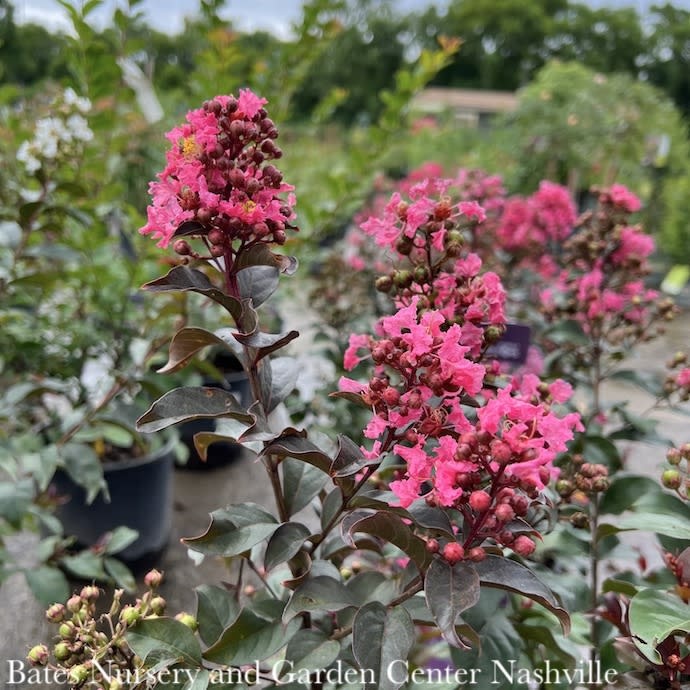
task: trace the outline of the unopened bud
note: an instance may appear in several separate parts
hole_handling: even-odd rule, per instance
[[[77,613],[81,608],[83,603],[81,598],[77,595],[73,595],[67,602],[67,608],[70,612]]]
[[[65,606],[60,603],[56,603],[49,607],[46,612],[46,618],[52,622],[56,623],[60,623],[64,620],[65,610]]]
[[[152,612],[157,615],[163,615],[164,611],[165,611],[166,603],[165,599],[159,596],[160,597],[155,597],[151,600],[150,605]]]
[[[139,610],[131,606],[125,606],[120,614],[120,618],[127,626],[133,625],[141,618],[141,614]]]
[[[183,612],[176,614],[175,619],[179,621],[194,631],[198,628],[198,623],[195,617],[188,613]]]
[[[144,578],[144,582],[147,587],[153,588],[157,587],[161,584],[163,577],[162,573],[155,569],[153,569],[146,574]]]
[[[674,469],[670,469],[663,472],[661,479],[662,483],[665,487],[669,489],[676,490],[680,487],[682,483],[682,479],[679,471]]]
[[[53,654],[58,661],[65,661],[71,654],[69,646],[65,642],[61,642],[56,644],[53,650]]]
[[[73,685],[79,685],[86,681],[88,677],[89,673],[88,668],[84,665],[79,664],[70,669],[68,677],[68,682]]]
[[[32,648],[27,656],[27,660],[33,665],[38,665],[42,666],[48,663],[49,657],[49,651],[45,645],[37,645]]]
[[[80,597],[85,601],[93,601],[97,599],[100,595],[100,591],[98,587],[94,586],[86,586],[81,589]]]

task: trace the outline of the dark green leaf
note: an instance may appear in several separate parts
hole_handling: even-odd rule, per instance
[[[283,621],[287,622],[302,612],[320,611],[335,612],[347,607],[356,605],[355,599],[341,581],[327,576],[316,576],[308,579],[293,592],[283,613]]]
[[[651,478],[637,475],[623,475],[619,473],[611,479],[610,487],[602,496],[599,507],[601,515],[610,514],[618,515],[631,508],[639,501],[650,494],[659,494],[663,493],[658,481]]]
[[[144,285],[143,289],[155,292],[172,291],[193,291],[204,295],[221,305],[237,320],[241,319],[242,305],[238,300],[224,293],[213,285],[204,273],[196,269],[185,266],[177,266],[172,269],[164,276]]]
[[[343,496],[341,488],[337,487],[328,493],[322,504],[321,521],[322,528],[325,528],[335,517],[341,509],[343,505]]]
[[[272,266],[262,265],[254,265],[238,271],[236,275],[240,294],[243,299],[251,299],[254,308],[258,308],[262,304],[274,293],[278,286],[279,282],[279,273],[278,269]]]
[[[326,669],[338,658],[340,651],[340,646],[338,642],[329,640],[323,632],[313,629],[301,629],[288,643],[285,655],[286,662],[291,662],[285,666],[281,676],[288,672],[296,675],[302,672],[312,672],[316,669]]]
[[[84,580],[95,580],[106,581],[107,575],[103,566],[103,560],[91,551],[86,550],[72,556],[65,556],[60,559],[60,564],[73,575]]]
[[[582,454],[587,458],[589,462],[605,464],[611,470],[616,470],[620,469],[622,462],[619,450],[612,441],[607,438],[600,436],[584,436]]]
[[[70,587],[66,577],[59,568],[43,565],[25,571],[25,576],[27,584],[38,601],[45,606],[49,606],[55,603],[64,601],[69,597]]]
[[[136,589],[136,581],[130,569],[123,562],[111,557],[105,557],[103,563],[106,571],[114,581],[117,586],[122,588],[129,592],[134,592]]]
[[[327,481],[327,476],[319,469],[303,460],[288,456],[281,464],[283,479],[283,488],[286,504],[290,517],[307,506],[321,490]]]
[[[444,638],[452,647],[467,648],[467,646],[459,637],[456,630],[456,620],[461,613],[476,604],[479,600],[480,590],[479,577],[473,565],[461,562],[452,567],[447,563],[439,559],[434,559],[426,573],[424,589],[428,605]]]
[[[137,430],[149,433],[159,431],[180,422],[203,418],[229,417],[250,425],[254,419],[238,402],[234,395],[220,388],[206,387],[185,387],[171,390],[165,394],[151,406],[147,412],[137,421]]]
[[[22,479],[15,482],[0,482],[0,516],[16,528],[20,528],[22,519],[26,516],[34,496],[33,483],[30,479]]]
[[[690,634],[690,607],[673,594],[649,588],[641,590],[631,599],[629,607],[629,621],[631,633],[636,646],[651,661],[656,664],[663,664],[661,656],[656,650],[657,645],[674,633]]]
[[[414,502],[408,509],[408,512],[412,517],[414,521],[417,525],[426,529],[442,532],[449,535],[454,536],[453,529],[448,516],[447,512],[437,507],[430,506],[423,500]]]
[[[173,619],[161,617],[141,620],[124,634],[128,644],[136,654],[146,661],[150,654],[155,660],[167,659],[173,659],[192,668],[200,666],[202,661],[199,643],[194,633],[190,628],[179,621]]]
[[[299,336],[299,332],[294,330],[286,333],[276,334],[265,333],[260,331],[247,335],[238,333],[236,336],[237,341],[247,347],[253,348],[256,352],[253,360],[256,362],[284,346]]]
[[[271,412],[292,393],[295,388],[299,371],[295,360],[291,357],[279,357],[270,360],[270,387],[266,395],[263,400],[264,406],[267,412]],[[263,360],[266,364],[269,360]]]
[[[206,645],[212,645],[219,639],[224,630],[234,623],[240,612],[240,607],[235,597],[225,589],[211,585],[202,585],[196,588],[197,598],[197,618],[199,625],[199,634]]]
[[[431,560],[431,556],[427,550],[425,541],[415,535],[411,528],[398,516],[389,512],[366,510],[356,510],[346,515],[342,524],[342,532],[344,540],[354,547],[354,535],[360,531],[377,537],[396,546],[414,561],[421,570],[425,570]]]
[[[359,610],[354,619],[352,648],[356,659],[361,669],[373,669],[376,688],[380,690],[396,690],[404,683],[404,678],[392,678],[389,671],[395,661],[406,661],[415,641],[415,628],[411,618],[404,608],[398,607],[389,610],[380,602],[371,602]]]
[[[236,666],[255,663],[271,656],[288,643],[300,628],[302,623],[301,619],[293,619],[286,626],[278,622],[268,621],[245,609],[231,626],[225,630],[219,640],[203,654],[204,658],[213,663]]]
[[[233,336],[234,332],[229,329],[223,329],[213,333],[201,328],[190,327],[179,330],[173,337],[170,343],[168,362],[157,371],[161,373],[173,373],[183,368],[196,353],[208,346],[221,346],[237,356],[242,354],[242,350]]]
[[[358,473],[366,467],[380,464],[380,459],[366,459],[359,446],[346,436],[338,435],[338,449],[334,459],[331,472],[333,476],[338,478],[345,477],[349,477]]]
[[[690,540],[690,519],[686,516],[649,513],[633,513],[606,519],[605,523],[600,524],[597,534],[602,537],[624,531],[637,531],[652,532],[677,539]]]
[[[273,534],[278,527],[275,518],[261,507],[253,503],[244,503],[217,510],[210,514],[211,522],[205,533],[198,537],[184,539],[183,542],[192,549],[208,555],[215,555],[227,557],[236,556],[247,551]]]
[[[110,534],[105,545],[105,553],[110,554],[117,554],[138,539],[138,533],[137,531],[125,526],[116,527]]]
[[[475,565],[482,586],[492,587],[509,591],[526,597],[545,607],[557,617],[565,635],[570,631],[570,618],[552,591],[528,568],[514,561],[503,557],[490,555]]]
[[[303,462],[309,463],[323,472],[328,474],[331,464],[331,460],[329,456],[322,451],[302,434],[294,434],[292,435],[284,435],[277,438],[264,449],[262,455],[271,455],[279,457],[291,457]]]
[[[267,546],[264,561],[264,566],[267,571],[271,570],[279,564],[289,561],[301,548],[305,541],[310,535],[310,530],[304,525],[300,523],[289,522],[281,525],[273,534],[270,538]]]
[[[108,497],[107,484],[104,478],[102,464],[91,446],[79,443],[69,443],[59,448],[60,463],[73,481],[86,490],[88,503],[92,502],[101,490],[104,496]]]

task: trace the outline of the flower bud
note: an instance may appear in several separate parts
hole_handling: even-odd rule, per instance
[[[190,614],[185,612],[181,612],[176,615],[175,619],[179,621],[194,631],[198,628],[198,623],[195,617]]]
[[[65,607],[62,603],[57,603],[52,605],[47,609],[46,614],[46,618],[52,622],[56,623],[60,623],[64,620],[65,612]]]
[[[95,586],[86,586],[81,589],[80,595],[81,599],[85,601],[92,601],[96,600],[99,596],[100,592],[99,588]]]
[[[573,527],[580,529],[585,529],[589,528],[589,517],[583,512],[576,512],[571,516],[569,521]]]
[[[191,255],[192,251],[191,247],[187,241],[183,239],[179,239],[174,242],[173,246],[173,250],[178,254],[182,256],[186,256]]]
[[[433,554],[439,552],[439,545],[438,540],[434,539],[435,538],[431,538],[426,540],[426,549],[428,552]]]
[[[67,602],[67,608],[70,612],[77,613],[81,608],[83,603],[81,598],[77,595],[73,595]]]
[[[491,498],[489,494],[482,490],[475,491],[470,494],[469,501],[471,508],[477,512],[484,512],[491,506]]]
[[[48,663],[49,657],[49,651],[45,645],[37,645],[32,648],[27,656],[27,660],[34,666],[42,666]]]
[[[71,655],[71,651],[68,645],[64,642],[60,642],[55,645],[53,650],[53,654],[58,661],[65,661]]]
[[[443,553],[444,558],[451,566],[456,564],[464,558],[464,548],[458,542],[449,542],[444,546]]]
[[[536,548],[536,545],[534,541],[525,535],[519,535],[515,540],[511,548],[512,548],[514,552],[523,557],[527,557],[533,553]]]
[[[162,573],[155,569],[153,569],[147,573],[144,578],[144,582],[147,587],[153,588],[157,587],[161,584],[163,577]]]
[[[669,489],[676,490],[680,487],[682,483],[682,479],[679,471],[674,469],[669,469],[664,471],[661,478],[662,483],[665,487]]]
[[[71,639],[73,636],[76,629],[72,622],[66,622],[59,626],[58,632],[59,636],[63,639]]]
[[[150,606],[153,613],[157,615],[163,615],[166,606],[166,602],[164,598],[159,596],[153,598],[150,603]]]
[[[129,605],[123,608],[120,614],[120,618],[127,626],[133,625],[141,618],[141,614],[139,610]]]
[[[473,562],[479,562],[483,561],[486,557],[486,552],[484,548],[480,547],[474,547],[469,550],[468,554],[468,558]]]
[[[375,283],[376,290],[384,293],[388,293],[392,289],[393,285],[393,280],[388,276],[380,276]]]
[[[68,682],[73,685],[77,686],[83,683],[87,680],[89,673],[88,668],[84,665],[79,664],[70,669],[68,677]]]

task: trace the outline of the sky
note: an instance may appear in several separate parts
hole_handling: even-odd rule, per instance
[[[237,28],[245,30],[266,29],[284,37],[289,35],[291,22],[298,18],[301,0],[228,0],[226,14]],[[166,33],[175,33],[182,28],[185,16],[194,15],[198,4],[198,0],[143,0],[142,7],[149,24]],[[15,16],[18,22],[31,22],[40,24],[51,30],[66,29],[69,25],[65,11],[56,0],[12,0],[15,7]],[[656,0],[589,0],[589,4],[599,7],[608,6],[614,7],[631,6],[644,13]],[[394,5],[402,11],[420,9],[432,4],[441,7],[445,6],[449,0],[394,0]],[[119,0],[105,0],[104,6],[95,13],[96,21],[106,23]],[[690,0],[671,0],[674,6],[690,9]],[[657,4],[664,4],[664,0],[657,0]]]
[[[302,0],[227,0],[225,16],[231,19],[237,28],[246,30],[261,29],[269,30],[281,36],[289,36],[290,24],[299,17]],[[141,7],[149,24],[164,32],[175,33],[182,29],[185,16],[194,15],[199,5],[198,0],[143,0]],[[18,22],[31,22],[42,25],[49,29],[66,29],[69,25],[66,13],[56,0],[11,0],[15,7],[15,17]],[[423,8],[431,4],[444,7],[448,0],[394,0],[394,5],[404,11]],[[112,14],[113,8],[118,5],[118,0],[105,0],[103,7],[94,13],[95,20],[105,22]],[[79,0],[71,0],[75,5]],[[127,4],[119,0],[122,5]]]

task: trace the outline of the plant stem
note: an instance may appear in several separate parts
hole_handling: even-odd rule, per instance
[[[597,621],[595,611],[598,603],[599,583],[599,560],[598,537],[597,532],[598,528],[599,508],[599,494],[594,494],[591,500],[590,519],[590,604],[592,615],[590,626],[590,658],[593,665],[595,664],[598,658],[598,651],[599,645]]]

